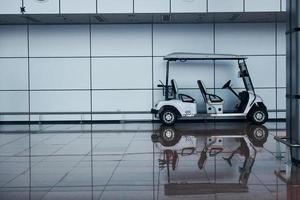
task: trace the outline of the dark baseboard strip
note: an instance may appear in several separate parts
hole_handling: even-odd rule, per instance
[[[1,120],[0,125],[27,125],[52,124],[122,124],[143,123],[160,123],[160,121],[158,120],[92,120],[94,121],[88,120],[81,121],[79,120],[75,120],[73,121],[41,121],[43,122],[35,121],[31,121],[30,123],[27,121],[2,121]],[[182,120],[177,122],[180,123],[194,123],[223,122],[234,122],[232,123],[239,122],[245,122],[245,120],[241,119],[207,119],[203,120]],[[276,119],[269,119],[268,122],[286,122],[286,118],[278,118]]]

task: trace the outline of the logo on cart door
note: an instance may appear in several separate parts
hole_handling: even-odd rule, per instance
[[[185,111],[185,116],[192,116],[192,114],[190,110],[186,110],[188,111]]]

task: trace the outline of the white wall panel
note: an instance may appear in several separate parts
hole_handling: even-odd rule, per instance
[[[254,87],[275,87],[276,70],[276,66],[275,62],[276,62],[275,56],[252,56],[248,58],[247,63],[248,68]],[[245,88],[245,87],[241,78],[238,78],[238,71],[239,71],[237,62],[217,61],[216,64],[216,88],[220,88],[229,80],[231,80],[232,86],[234,88]]]
[[[137,13],[169,13],[170,11],[170,1],[168,0],[150,0],[152,1],[146,0],[135,0],[134,3],[135,4],[134,7],[135,8],[134,12]]]
[[[264,101],[264,102],[268,109],[274,109],[272,110],[276,109],[276,93],[275,89],[256,89],[255,91],[257,95],[261,96]]]
[[[285,34],[287,30],[286,29],[286,24],[284,23],[278,23],[277,28],[277,53],[280,54],[286,54],[286,34]]]
[[[19,121],[29,121],[29,115],[1,115],[0,117],[0,121],[14,121],[12,122]]]
[[[31,85],[31,89],[90,89],[90,62],[89,58],[31,58],[30,61],[30,69]]]
[[[152,114],[104,114],[106,115],[102,114],[104,115],[93,115],[93,120],[105,120],[103,121],[112,120],[144,120],[152,120]]]
[[[218,0],[208,0],[208,12],[243,12],[243,0],[224,0],[226,1]]]
[[[278,56],[277,59],[277,86],[280,87],[286,87],[286,56]]]
[[[278,109],[282,109],[285,110],[286,108],[286,89],[278,89],[277,94],[277,107]]]
[[[92,68],[93,76],[93,88],[100,89],[112,89],[145,88],[149,89],[152,88],[152,57],[141,58],[135,57],[137,58],[94,58],[92,63],[93,69]]]
[[[226,24],[216,24],[216,53],[229,53],[247,55],[271,54],[275,54],[275,25],[271,23],[239,24],[230,24],[224,23]]]
[[[182,25],[175,24],[171,24],[165,25],[167,24],[160,25],[156,24],[154,27],[153,39],[154,51],[154,56],[164,56],[170,53],[177,52],[194,52],[213,53],[213,25],[209,24],[180,24]]]
[[[242,79],[238,78],[238,71],[239,73],[238,62],[236,61],[216,61],[215,63],[216,69],[215,67],[216,71],[215,76],[216,88],[220,88],[229,80],[231,80],[232,87],[235,88],[244,88],[244,85]]]
[[[28,106],[28,92],[26,91],[1,91],[0,94],[0,111],[3,112],[28,112],[29,107]]]
[[[151,25],[92,25],[92,54],[95,56],[152,56],[151,37]]]
[[[45,1],[31,0],[24,0],[25,11],[27,11],[24,13],[31,14],[50,14],[59,13],[59,0],[49,0]]]
[[[154,104],[158,103],[160,101],[165,100],[163,94],[162,90],[160,87],[159,89],[155,88],[158,90],[154,90]]]
[[[198,88],[197,81],[198,80],[203,80],[203,81],[208,88],[213,88],[214,86],[214,75],[213,62],[201,61],[200,62],[194,61],[184,63],[182,62],[175,62],[177,63],[171,62],[170,65],[170,80],[175,79],[177,83],[179,88]],[[165,84],[166,63],[163,59],[163,57],[158,57],[154,58],[154,87],[157,87],[157,84],[160,84],[159,80],[162,80]]]
[[[274,23],[256,23],[236,24],[225,23],[227,24],[216,24],[216,39],[214,44],[213,24],[154,24],[153,36],[154,86],[158,85],[160,80],[165,81],[165,62],[162,57],[173,52],[194,52],[213,53],[215,43],[216,53],[231,53],[249,55],[248,65],[255,87],[275,87],[275,78],[279,87],[286,87],[285,56],[281,56],[285,51],[285,25],[280,23],[277,30],[277,47],[279,56],[277,58],[277,78],[275,69],[275,59],[276,31]],[[149,111],[152,106],[152,48],[152,35],[151,24],[119,24],[117,25],[92,25],[92,56],[105,56],[92,59],[92,68],[93,88],[102,90],[93,91],[93,111]],[[44,58],[30,58],[31,89],[89,89],[90,83],[90,67],[89,58],[76,58],[77,57],[90,55],[89,25],[30,25],[30,56]],[[205,111],[203,99],[196,83],[198,79],[202,79],[208,88],[221,87],[227,80],[231,79],[234,87],[243,86],[241,80],[237,78],[237,63],[217,61],[214,74],[213,62],[193,62],[171,63],[170,70],[171,77],[177,81],[182,93],[193,96],[199,103],[198,110]],[[15,89],[27,89],[27,26],[0,26],[0,57],[25,57],[23,58],[0,58],[0,64],[0,89],[6,90]],[[32,111],[42,112],[63,111],[90,111],[90,91],[31,91],[31,105]],[[0,108],[2,112],[12,111],[13,112],[28,112],[28,92],[0,92]],[[268,108],[276,109],[276,91],[275,89],[256,89],[257,93],[263,97]],[[112,120],[151,119],[151,115],[123,115],[96,115],[93,119]],[[216,89],[216,94],[225,99],[225,109],[231,111],[237,100],[228,90]],[[45,116],[43,120],[77,120],[81,118],[78,114],[73,116]],[[278,100],[277,105],[279,109],[285,109],[285,89],[279,88],[277,96]],[[154,90],[154,103],[163,98],[160,90]],[[3,116],[0,120],[25,120],[26,116],[12,118]],[[149,88],[149,90],[114,90],[117,89]],[[75,58],[50,58],[45,57],[69,57]]]
[[[96,0],[61,0],[61,13],[96,13]]]
[[[287,7],[286,2],[286,0],[281,0],[281,2],[282,8],[281,6],[282,11],[286,11],[287,9],[286,5]]]
[[[274,56],[252,56],[248,58],[247,62],[248,68],[254,87],[275,87],[276,85],[275,81],[276,77],[276,57]]]
[[[27,59],[21,58],[12,59],[14,58],[8,58],[10,59],[0,59],[0,72],[1,70],[0,77],[0,89],[5,90],[22,90],[20,89],[27,90],[28,88],[28,68]]]
[[[280,11],[280,4],[281,4],[280,0],[245,0],[245,11],[248,12],[260,12],[265,11],[263,12],[272,11]]]
[[[57,57],[70,56],[89,56],[90,52],[89,43],[89,25],[34,25],[30,27],[30,56],[40,57],[59,56]]]
[[[91,120],[90,114],[86,115],[82,115],[79,114],[75,115],[32,115],[31,117],[31,121],[70,121],[74,120],[78,121],[83,120]]]
[[[8,25],[9,26],[3,25],[5,26],[0,26],[0,56],[3,57],[26,57],[28,56],[27,49],[27,27],[22,25],[16,25],[12,26]]]
[[[18,14],[22,13],[20,12],[20,8],[22,5],[22,0],[0,0],[0,14]]]
[[[98,0],[98,13],[133,13],[133,0]]]
[[[150,110],[152,106],[152,91],[150,90],[144,90],[146,91],[140,90],[136,91],[132,90],[118,90],[114,91],[94,91],[93,94],[93,111],[97,112],[98,111],[150,111]]]
[[[286,119],[286,112],[277,112],[277,118],[282,119]]]
[[[172,0],[171,3],[171,12],[173,13],[177,13],[194,12],[206,12],[207,10],[207,0]]]
[[[32,91],[31,94],[31,111],[34,112],[83,112],[81,111],[89,112],[90,110],[90,92],[88,91]]]

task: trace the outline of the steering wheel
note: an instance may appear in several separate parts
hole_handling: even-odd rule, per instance
[[[231,84],[231,80],[230,80],[224,84],[222,88],[223,89],[229,88]]]
[[[163,87],[164,85],[164,84],[160,79],[159,82],[160,82]]]

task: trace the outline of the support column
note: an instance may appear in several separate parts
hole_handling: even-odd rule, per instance
[[[300,82],[300,4],[299,0],[287,0],[287,12],[288,16],[287,27],[287,91],[286,95],[287,105],[287,135],[290,140],[289,142],[293,144],[297,143],[300,144]],[[300,164],[300,149],[295,148],[291,148],[291,157],[294,164]]]

